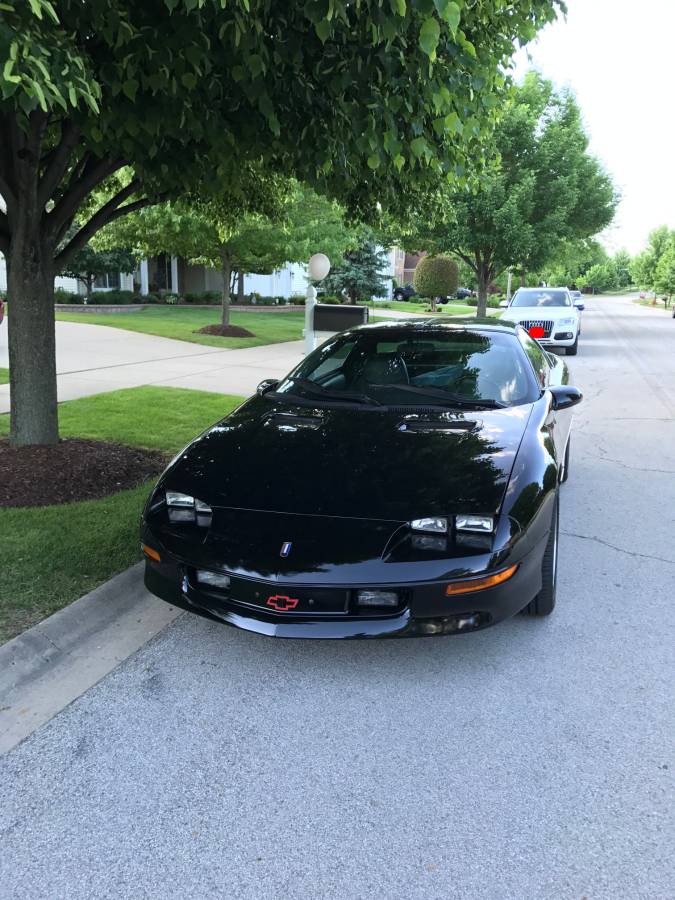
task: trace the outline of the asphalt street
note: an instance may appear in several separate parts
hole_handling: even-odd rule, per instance
[[[570,480],[562,490],[558,609],[548,620],[516,619],[469,636],[384,642],[284,642],[240,632],[185,615],[0,761],[0,896],[8,898],[158,898],[181,897],[274,898],[579,898],[672,898],[675,894],[673,795],[673,600],[675,593],[675,320],[622,299],[596,298],[587,303],[579,356],[568,361],[586,398],[575,419]]]

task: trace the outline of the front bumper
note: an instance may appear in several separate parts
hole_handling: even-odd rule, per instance
[[[541,590],[541,564],[546,542],[545,538],[519,562],[517,571],[510,579],[499,586],[480,591],[449,597],[444,594],[448,581],[373,585],[325,585],[320,590],[351,594],[359,589],[399,591],[403,598],[399,609],[394,612],[358,612],[350,602],[341,613],[274,612],[238,599],[236,583],[246,582],[246,598],[255,587],[264,595],[290,594],[312,590],[308,585],[280,584],[276,581],[236,578],[229,594],[196,585],[191,567],[162,551],[161,561],[146,560],[145,583],[149,591],[172,605],[247,631],[282,638],[341,639],[428,636],[480,630],[519,613]],[[507,559],[501,568],[512,564]]]

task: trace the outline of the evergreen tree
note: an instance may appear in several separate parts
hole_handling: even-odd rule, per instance
[[[386,252],[374,242],[373,238],[369,234],[356,249],[347,251],[339,265],[333,267],[325,280],[321,283],[326,292],[344,296],[353,304],[358,300],[365,301],[369,300],[374,296],[384,296],[387,290],[385,280],[388,263]]]

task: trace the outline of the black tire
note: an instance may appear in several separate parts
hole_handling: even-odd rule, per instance
[[[568,437],[568,440],[565,451],[563,465],[563,473],[561,479],[560,478],[561,483],[564,483],[568,480],[569,474],[570,446],[571,442],[571,437]]]
[[[404,294],[405,293],[399,292],[395,292],[394,295],[394,299],[399,302],[405,301],[407,299]]]
[[[574,343],[572,346],[566,348],[566,356],[576,356],[578,352],[578,333]]]
[[[559,507],[558,496],[556,495],[552,517],[551,527],[547,544],[542,562],[542,587],[538,595],[524,608],[523,613],[527,615],[541,617],[549,615],[554,611],[556,600],[559,517]]]

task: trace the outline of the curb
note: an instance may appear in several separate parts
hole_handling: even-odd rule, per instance
[[[0,754],[10,750],[90,688],[180,615],[182,611],[152,596],[144,587],[142,561],[115,577],[0,647]]]

